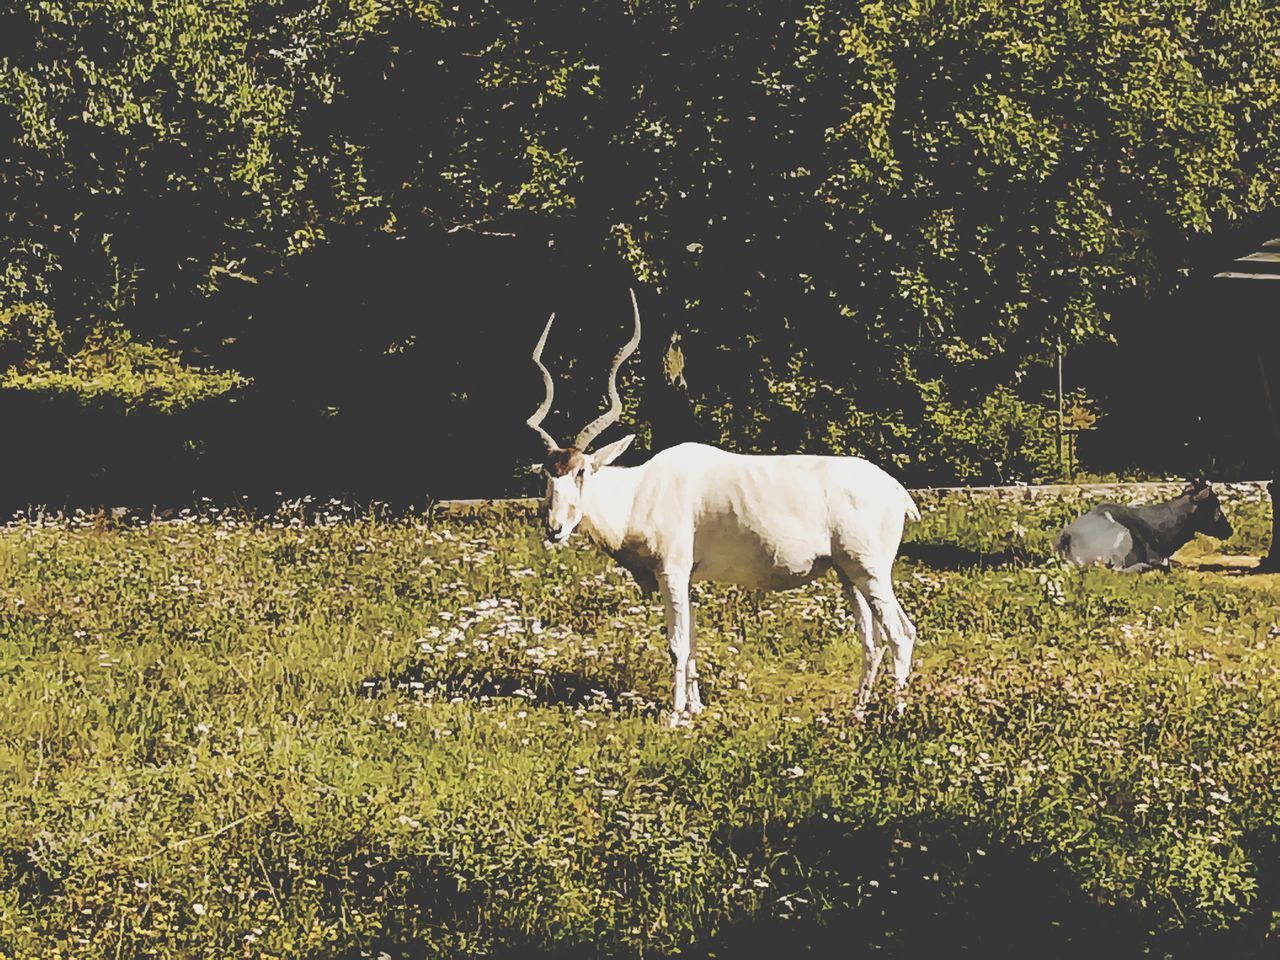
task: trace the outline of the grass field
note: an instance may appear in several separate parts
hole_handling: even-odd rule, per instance
[[[359,517],[336,507],[259,521],[215,513],[126,529],[90,519],[9,525],[0,536],[0,954],[13,957],[334,957],[675,955],[936,955],[1022,946],[1032,956],[1273,956],[1280,947],[1280,721],[1280,592],[1263,582],[1188,572],[1133,577],[1064,568],[1048,557],[1050,539],[1078,502],[1014,506],[971,500],[936,506],[910,531],[897,582],[922,638],[905,714],[893,717],[886,683],[865,722],[850,718],[861,656],[834,581],[782,595],[701,586],[696,596],[707,712],[692,729],[667,730],[658,715],[670,692],[660,609],[584,543],[550,552],[526,516],[495,511],[451,519]],[[1224,552],[1258,551],[1268,523],[1261,503],[1228,507],[1237,532]]]

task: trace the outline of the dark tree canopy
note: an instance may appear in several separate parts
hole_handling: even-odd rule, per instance
[[[351,442],[421,475],[430,447],[485,437],[473,473],[501,486],[533,448],[521,425],[538,383],[525,355],[548,309],[563,314],[553,347],[566,415],[577,423],[594,412],[603,362],[626,327],[626,285],[638,286],[646,323],[642,361],[631,373],[632,418],[656,446],[696,434],[745,448],[865,452],[900,470],[947,475],[940,451],[967,415],[985,422],[1026,399],[1035,367],[1059,348],[1107,339],[1121,314],[1178,285],[1213,240],[1279,205],[1280,10],[1266,0],[1018,3],[541,3],[534,5],[219,0],[215,3],[52,0],[0,13],[0,210],[0,353],[11,411],[93,403],[165,418],[207,464],[228,436],[252,437],[272,481],[304,488],[322,470],[334,489],[360,487],[359,471],[316,451]],[[455,492],[420,476],[418,489]]]

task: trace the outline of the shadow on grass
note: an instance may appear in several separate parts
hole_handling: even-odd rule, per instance
[[[1157,930],[1157,917],[1131,906],[1101,904],[1081,889],[1078,879],[1060,865],[1020,845],[993,841],[986,825],[952,821],[909,821],[858,828],[816,819],[786,830],[752,828],[735,830],[728,840],[746,864],[774,863],[761,909],[685,946],[677,955],[688,958],[809,957],[820,958],[879,957],[1023,956],[1061,960],[1148,956],[1183,958],[1233,957],[1242,960],[1274,956],[1275,940],[1268,938],[1277,894],[1274,836],[1249,847],[1260,870],[1261,894],[1249,917],[1229,931]],[[583,960],[596,957],[641,955],[608,937],[546,949],[545,945],[523,941],[509,930],[490,930],[503,945],[485,954],[504,959]],[[365,956],[418,960],[431,954],[423,944],[389,931],[388,937],[363,947]],[[427,903],[425,916],[440,917],[442,907],[460,921],[464,916],[445,904]],[[353,959],[363,954],[352,951],[315,957]],[[724,891],[708,891],[708,903],[718,902]],[[518,915],[503,919],[518,925]]]
[[[607,709],[631,716],[657,716],[660,711],[657,702],[602,674],[584,675],[575,671],[550,669],[535,673],[530,669],[505,669],[499,664],[473,665],[458,661],[443,671],[438,663],[415,663],[390,676],[366,678],[361,684],[359,696],[371,698],[393,691],[418,695],[435,700],[451,700],[457,697],[470,702],[483,702],[487,700],[518,700],[532,706],[560,706],[572,709]]]
[[[64,888],[62,880],[52,875],[40,862],[34,850],[0,847],[0,888],[10,891],[21,901],[33,903],[43,902]]]
[[[1264,589],[1280,589],[1280,570],[1270,565],[1265,558],[1249,555],[1213,553],[1175,559],[1175,568],[1200,576],[1209,581],[1218,580]]]
[[[1245,577],[1267,575],[1273,575],[1280,573],[1280,569],[1259,558],[1251,557],[1240,557],[1219,561],[1207,560],[1187,562],[1184,566],[1188,569],[1205,572],[1213,572],[1235,577]]]
[[[1269,572],[1265,569],[1260,569],[1256,566],[1248,567],[1232,564],[1209,562],[1187,565],[1187,569],[1202,572],[1212,572],[1237,577]]]
[[[933,569],[942,570],[985,569],[1012,566],[1024,566],[1037,560],[1026,551],[1010,548],[989,552],[976,550],[951,543],[934,543],[906,542],[901,545],[899,553],[900,558],[913,561]]]
[[[948,956],[1031,956],[1067,960],[1148,955],[1182,957],[1270,957],[1265,941],[1271,908],[1257,909],[1250,922],[1226,934],[1187,930],[1157,932],[1157,918],[1132,906],[1102,904],[1081,889],[1078,879],[1053,859],[1040,857],[1023,845],[993,841],[986,825],[951,821],[910,821],[850,830],[827,821],[812,821],[769,844],[776,852],[788,851],[798,865],[796,890],[771,890],[777,904],[789,893],[830,897],[833,904],[822,914],[784,916],[777,910],[731,925],[694,951],[700,956],[734,957],[777,953],[827,958],[871,955],[906,958]],[[745,847],[760,843],[760,837],[749,837]]]
[[[436,856],[412,855],[394,857],[369,849],[362,850],[353,844],[352,848],[338,856],[331,865],[316,874],[316,880],[331,911],[337,914],[355,908],[370,912],[369,906],[384,903],[393,904],[398,914],[409,919],[416,928],[462,925],[479,904],[481,893],[477,887],[460,882],[448,863]],[[392,957],[426,957],[420,946],[407,945],[390,951]],[[352,952],[336,956],[377,957],[383,951],[376,949],[371,953]]]

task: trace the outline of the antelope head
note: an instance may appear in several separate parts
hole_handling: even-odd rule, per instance
[[[633,289],[631,295],[634,317],[633,337],[615,354],[608,376],[609,409],[584,427],[569,446],[562,448],[541,424],[552,404],[554,386],[550,372],[542,362],[541,355],[555,316],[552,312],[531,356],[542,374],[545,388],[544,400],[526,423],[540,435],[546,448],[546,456],[540,470],[547,481],[544,521],[548,542],[564,543],[583,518],[585,496],[596,472],[613,461],[625,451],[635,437],[630,435],[592,452],[586,450],[597,436],[619,419],[622,408],[616,381],[620,366],[636,349],[640,341],[641,327],[637,301]]]

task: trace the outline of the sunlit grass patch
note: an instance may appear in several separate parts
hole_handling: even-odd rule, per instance
[[[773,596],[701,584],[695,599],[708,710],[691,729],[668,731],[657,718],[671,691],[660,608],[585,544],[548,551],[526,515],[383,519],[324,504],[262,520],[210,511],[171,522],[114,528],[100,520],[14,524],[0,532],[0,954],[19,956],[233,956],[484,955],[506,950],[641,955],[829,945],[902,954],[1013,943],[1032,950],[1265,951],[1276,898],[1279,595],[1273,590],[1187,571],[1139,577],[1062,566],[1047,546],[1078,500],[1015,506],[973,501],[926,511],[896,571],[900,595],[922,635],[906,712],[895,718],[883,695],[862,724],[851,717],[861,653],[835,581]],[[1257,549],[1266,518],[1257,502],[1229,507],[1238,533],[1225,551]]]

